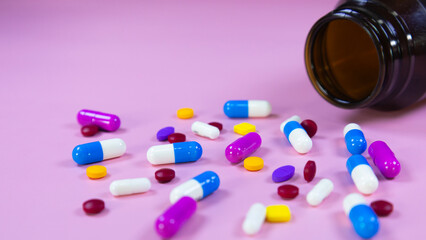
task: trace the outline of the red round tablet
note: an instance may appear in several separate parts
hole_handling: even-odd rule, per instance
[[[98,131],[99,133],[99,127],[95,125],[86,125],[81,128],[81,132],[83,136],[87,137],[95,135]]]
[[[185,142],[186,140],[186,136],[184,134],[180,133],[173,133],[168,136],[168,141],[171,143],[181,142]]]
[[[379,200],[372,202],[370,205],[371,207],[377,215],[382,217],[387,216],[393,211],[393,206],[390,202],[383,200]]]
[[[279,196],[285,199],[292,199],[296,197],[299,193],[299,191],[298,187],[290,184],[285,184],[278,187],[277,191]]]
[[[302,120],[301,125],[305,130],[309,136],[310,137],[312,138],[316,133],[317,131],[317,125],[313,120],[307,119],[303,121]]]
[[[82,206],[84,211],[88,214],[96,214],[102,211],[105,207],[104,201],[100,199],[92,199],[85,201]]]
[[[316,163],[313,161],[309,160],[305,165],[304,170],[304,178],[307,182],[311,182],[314,178],[316,174]]]
[[[156,180],[160,183],[165,183],[169,182],[173,179],[175,178],[175,171],[173,169],[167,168],[163,168],[161,169],[160,169],[155,172],[155,176]]]
[[[217,122],[211,122],[207,124],[217,127],[219,130],[220,132],[223,128],[223,125],[221,123]]]

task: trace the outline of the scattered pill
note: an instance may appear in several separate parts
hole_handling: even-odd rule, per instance
[[[177,117],[181,119],[189,119],[193,117],[194,116],[194,112],[193,109],[189,108],[182,108],[177,111]]]
[[[79,124],[84,126],[89,125],[95,125],[102,129],[102,130],[109,131],[116,131],[120,126],[120,118],[117,116],[113,114],[105,113],[100,112],[91,110],[83,109],[78,112],[77,116],[77,120]]]
[[[117,196],[127,195],[147,192],[151,187],[151,183],[149,179],[147,178],[134,178],[130,179],[125,179],[117,180],[113,181],[110,185],[110,191],[112,195]]]
[[[191,217],[195,213],[197,206],[196,201],[189,197],[182,197],[176,203],[171,206],[161,215],[157,219],[155,223],[155,229],[159,236],[166,239],[173,237]]]
[[[308,119],[301,121],[301,125],[305,130],[310,138],[311,138],[315,135],[317,131],[317,127],[316,123],[312,120]]]
[[[169,135],[168,138],[169,143],[173,143],[184,142],[186,141],[186,136],[184,134],[180,133],[173,133]]]
[[[83,211],[88,214],[96,214],[101,212],[105,208],[105,204],[103,200],[99,199],[92,199],[85,201],[82,205]]]
[[[356,186],[359,191],[364,194],[370,194],[374,193],[377,189],[379,184],[378,180],[371,167],[368,163],[366,159],[361,155],[353,155],[347,159],[346,165],[347,169],[350,174],[352,179]]]
[[[258,157],[249,157],[245,159],[244,160],[244,167],[249,171],[257,171],[261,170],[264,166],[264,162],[262,158]]]
[[[224,108],[224,113],[230,118],[239,118],[260,117],[266,117],[270,115],[271,111],[271,106],[269,102],[264,100],[232,100],[225,103]]]
[[[262,141],[260,135],[254,132],[247,134],[228,145],[225,151],[226,158],[232,163],[238,163],[249,156],[257,150],[261,145]]]
[[[291,213],[289,207],[285,205],[271,205],[266,208],[266,221],[271,222],[286,222],[290,221],[291,217]]]
[[[368,206],[363,196],[357,193],[353,193],[348,195],[344,199],[343,204],[344,210],[346,214],[349,218],[356,232],[360,237],[365,238],[370,238],[374,236],[378,232],[379,228],[379,222],[377,216],[371,207]]]
[[[173,189],[170,194],[170,203],[174,203],[182,197],[184,196],[188,196],[192,198],[197,201],[202,199],[206,197],[211,194],[219,188],[220,182],[219,176],[215,172],[211,171],[206,171],[189,180],[178,186]]]
[[[284,199],[293,199],[298,196],[299,192],[299,188],[296,186],[288,184],[284,184],[284,185],[279,186],[277,190],[279,196],[283,198]]]
[[[202,147],[199,143],[194,141],[188,142],[181,142],[170,144],[153,146],[148,149],[147,154],[147,160],[153,165],[157,165],[175,163],[179,163],[192,162],[196,161],[201,158],[203,151]]]
[[[251,132],[255,132],[256,130],[256,126],[248,123],[243,122],[245,123],[239,123],[241,124],[234,125],[234,132],[241,135],[245,135]]]
[[[383,200],[379,200],[372,202],[370,205],[371,207],[378,216],[383,217],[388,216],[393,210],[393,206],[390,202]]]
[[[107,171],[106,167],[99,165],[95,165],[88,167],[86,170],[86,174],[89,178],[94,179],[99,179],[105,177],[107,175]]]
[[[365,139],[364,135],[359,125],[354,123],[350,123],[344,127],[343,133],[344,135],[345,141],[348,151],[352,154],[361,154],[365,151],[367,147],[367,143]]]
[[[389,179],[395,178],[400,172],[401,168],[399,161],[396,158],[394,154],[385,142],[381,141],[376,141],[371,144],[370,145],[368,150],[369,154],[373,160],[374,164],[378,167],[383,176]]]
[[[248,235],[253,235],[259,232],[266,218],[266,208],[263,204],[259,203],[254,203],[250,208],[246,215],[245,219],[242,226],[243,231]]]
[[[316,174],[316,163],[313,161],[309,160],[305,165],[304,170],[304,178],[307,182],[311,182],[314,178]]]
[[[330,195],[334,188],[334,185],[332,181],[328,179],[324,178],[319,181],[312,189],[307,195],[306,199],[308,203],[312,206],[317,206],[322,203],[323,200]]]
[[[173,169],[167,168],[163,168],[161,169],[160,169],[155,172],[155,176],[156,180],[160,183],[165,183],[169,182],[173,179],[175,178],[175,171]]]
[[[218,138],[220,134],[220,130],[216,127],[203,122],[197,121],[192,124],[191,129],[193,133],[200,136],[205,137],[212,139],[214,139]]]
[[[280,132],[284,133],[284,131],[283,130],[286,124],[291,121],[295,121],[300,123],[301,122],[301,118],[299,116],[295,115],[291,117],[286,120],[280,124]]]
[[[170,135],[174,133],[175,131],[174,127],[172,127],[168,126],[170,127],[165,127],[161,129],[158,131],[156,136],[157,136],[158,141],[167,141],[169,136]]]
[[[87,126],[82,126],[81,131],[82,135],[86,137],[92,136],[99,132],[99,127],[95,125],[85,125]]]
[[[284,133],[290,143],[297,152],[301,154],[304,154],[310,151],[312,147],[312,141],[305,130],[300,124],[301,123],[297,120],[301,119],[297,116],[293,116],[282,123],[283,128],[280,130],[284,132]]]
[[[217,127],[219,130],[220,131],[222,131],[223,127],[223,125],[221,123],[217,122],[211,122],[207,124]]]
[[[98,162],[105,160],[122,156],[126,150],[126,145],[123,140],[118,138],[113,138],[115,139],[111,139],[82,144],[77,146],[73,150],[72,155],[73,159],[76,163],[81,165],[84,164],[88,164]]]
[[[272,180],[277,183],[286,181],[292,178],[294,174],[295,170],[295,167],[290,165],[286,165],[278,168],[272,173]]]

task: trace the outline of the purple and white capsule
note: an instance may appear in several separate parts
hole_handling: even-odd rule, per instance
[[[300,117],[299,117],[295,115],[284,121],[280,126],[280,130],[283,131],[288,140],[293,147],[298,153],[303,154],[304,154],[310,151],[312,147],[312,141],[311,139],[305,130],[300,124],[301,120]]]
[[[375,192],[378,188],[379,182],[371,167],[368,163],[366,159],[361,155],[353,155],[349,157],[346,163],[346,166],[350,174],[352,179],[356,186],[359,191],[364,194],[371,194]]]

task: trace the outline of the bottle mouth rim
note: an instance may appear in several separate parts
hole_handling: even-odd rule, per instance
[[[381,41],[381,26],[370,17],[353,9],[340,9],[342,10],[332,12],[317,21],[311,29],[308,35],[305,47],[305,64],[311,82],[318,93],[327,101],[336,106],[349,109],[358,108],[369,107],[375,104],[384,84],[387,69],[384,50]],[[314,48],[317,43],[319,38],[323,36],[325,31],[330,23],[337,20],[347,20],[356,24],[364,30],[369,36],[373,43],[376,50],[379,63],[378,76],[376,84],[370,93],[364,98],[360,100],[350,100],[335,96],[329,90],[320,79],[319,74],[316,70],[314,56]]]

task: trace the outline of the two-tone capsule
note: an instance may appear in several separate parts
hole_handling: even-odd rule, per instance
[[[375,141],[369,146],[368,150],[369,154],[373,160],[374,163],[378,168],[383,175],[385,177],[389,179],[395,178],[400,172],[401,168],[399,161],[396,159],[395,155],[386,143],[382,141]]]
[[[212,139],[214,139],[218,138],[220,134],[220,130],[216,127],[209,124],[198,121],[197,121],[192,124],[191,129],[194,134],[204,137]]]
[[[359,191],[364,194],[371,194],[375,192],[378,188],[379,182],[371,167],[363,155],[353,155],[347,159],[346,165],[347,169],[350,174],[352,179],[356,186]]]
[[[280,130],[283,131],[288,140],[293,147],[298,153],[303,154],[304,154],[310,151],[312,147],[312,141],[305,129],[301,126],[300,121],[300,117],[296,116],[293,116],[283,122],[280,126]]]
[[[343,206],[345,213],[349,218],[356,232],[360,237],[368,239],[374,236],[378,232],[379,228],[379,224],[378,217],[370,206],[368,206],[363,196],[357,193],[352,193],[345,197],[343,202]]]
[[[361,154],[365,151],[367,147],[367,143],[363,133],[360,126],[359,125],[354,123],[350,123],[344,127],[343,133],[344,135],[346,146],[348,150],[351,154]]]
[[[247,134],[228,145],[226,149],[225,150],[225,155],[228,160],[232,163],[238,163],[248,157],[258,149],[261,145],[262,141],[260,135],[255,132],[251,132]]]
[[[126,150],[126,145],[123,140],[118,138],[113,138],[115,139],[111,139],[82,144],[77,146],[73,149],[72,154],[73,159],[76,163],[81,165],[84,164],[88,164],[98,162],[105,160],[122,156]]]
[[[113,114],[105,113],[92,110],[83,109],[78,112],[77,116],[77,120],[80,124],[84,126],[89,125],[95,125],[102,129],[106,131],[116,131],[120,126],[121,122],[119,117]]]
[[[206,197],[211,194],[219,188],[220,182],[219,176],[215,172],[211,171],[206,171],[176,187],[171,191],[170,196],[170,203],[174,203],[184,196],[188,196],[192,198],[197,201],[202,199]]]
[[[245,233],[249,235],[253,235],[259,232],[266,218],[266,208],[263,204],[259,203],[254,203],[250,208],[246,215],[245,219],[243,223],[242,228]]]
[[[319,181],[312,189],[307,195],[306,198],[307,202],[312,206],[318,206],[326,197],[330,195],[334,188],[334,185],[332,181],[328,179],[324,178]]]
[[[239,118],[260,117],[266,117],[270,115],[272,109],[270,103],[265,100],[232,100],[225,103],[224,108],[224,113],[230,118]]]
[[[147,160],[153,165],[157,165],[175,163],[179,163],[192,162],[196,161],[201,158],[203,151],[201,145],[197,142],[191,141],[189,142],[179,142],[171,144],[153,146],[148,149],[147,154]]]

